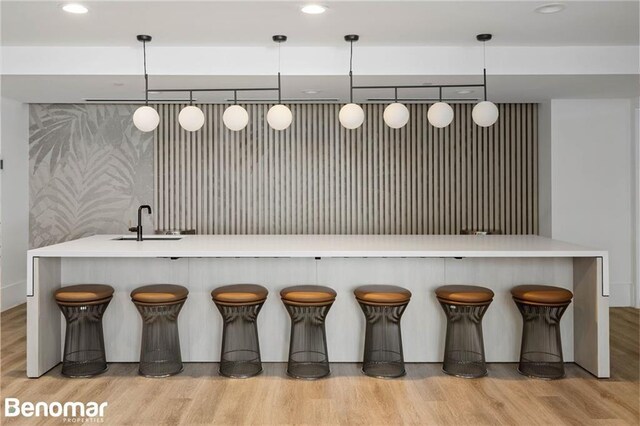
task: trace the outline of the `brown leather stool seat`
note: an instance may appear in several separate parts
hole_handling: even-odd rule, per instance
[[[446,285],[437,288],[435,291],[436,296],[438,300],[451,304],[470,305],[481,304],[485,304],[492,301],[494,294],[491,289],[479,286],[465,285]]]
[[[153,285],[148,285],[137,288],[131,292],[131,299],[135,302],[147,304],[168,304],[177,303],[185,300],[189,293],[187,288],[179,285],[165,284],[157,284]]]
[[[58,304],[63,305],[71,304],[70,305],[102,303],[113,296],[114,290],[112,286],[100,284],[78,284],[59,288],[55,293],[55,299]]]
[[[259,303],[265,301],[268,295],[268,291],[264,286],[253,284],[234,284],[220,287],[217,288],[211,292],[211,296],[214,302],[227,305],[250,305]]]
[[[570,303],[573,297],[572,292],[564,288],[544,285],[522,285],[512,288],[511,293],[514,299],[523,303],[546,306],[547,305],[562,305]]]
[[[336,292],[329,287],[316,285],[298,285],[285,288],[280,292],[281,297],[284,302],[299,305],[322,305],[334,303],[336,296]]]
[[[410,291],[402,287],[391,285],[364,285],[354,289],[354,294],[357,300],[360,302],[368,304],[385,305],[393,305],[404,304],[410,301],[411,295],[412,295]]]

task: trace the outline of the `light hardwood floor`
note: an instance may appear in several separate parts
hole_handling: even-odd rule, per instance
[[[60,365],[39,379],[27,379],[25,371],[25,328],[26,314],[24,304],[1,314],[1,396],[31,401],[108,401],[104,424],[124,425],[195,424],[440,424],[468,425],[489,424],[570,424],[574,425],[605,424],[639,424],[639,311],[631,308],[611,308],[611,347],[612,379],[599,380],[573,364],[567,365],[567,378],[556,381],[534,380],[518,375],[513,364],[490,364],[488,378],[465,380],[443,375],[438,364],[408,364],[406,378],[391,380],[377,380],[360,375],[358,364],[334,364],[332,377],[318,381],[299,381],[285,378],[285,364],[265,364],[265,372],[257,377],[245,380],[225,379],[216,374],[217,364],[187,364],[182,374],[167,379],[148,379],[136,375],[136,364],[111,364],[108,373],[92,379],[67,379],[60,376]],[[62,424],[62,419],[3,418],[1,424]]]

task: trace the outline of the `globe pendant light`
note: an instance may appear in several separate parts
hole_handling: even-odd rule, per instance
[[[475,105],[472,111],[472,116],[473,120],[478,126],[485,127],[489,127],[496,123],[499,116],[499,110],[495,104],[487,100],[486,69],[486,41],[491,40],[492,36],[491,34],[477,34],[477,40],[483,42],[483,60],[484,66],[483,71],[484,85],[484,100]]]
[[[146,43],[151,41],[152,37],[147,35],[138,35],[137,40],[143,43],[143,61],[144,67],[145,89],[145,105],[138,108],[133,115],[133,121],[136,128],[143,132],[150,132],[157,128],[159,121],[159,114],[153,107],[148,106],[148,77],[146,63]]]
[[[276,130],[284,130],[290,126],[293,118],[291,110],[286,106],[281,103],[281,72],[280,74],[281,56],[281,43],[286,41],[287,37],[284,35],[274,35],[272,38],[274,42],[278,43],[278,104],[273,106],[268,110],[267,117],[267,121],[270,126],[271,127]]]
[[[159,115],[157,111],[153,108],[149,106],[145,105],[137,108],[133,115],[133,121],[136,128],[143,132],[148,132],[152,131],[156,129],[159,123]]]
[[[345,41],[350,42],[350,69],[349,73],[350,85],[350,102],[342,107],[339,112],[339,120],[343,127],[350,129],[355,129],[361,126],[364,121],[364,110],[357,104],[353,103],[353,73],[352,69],[353,59],[353,42],[358,41],[360,36],[353,34],[344,36]]]
[[[204,124],[205,119],[203,111],[199,108],[193,105],[189,105],[182,109],[179,114],[178,119],[181,126],[186,130],[192,132],[199,130]]]
[[[452,121],[454,117],[454,112],[452,107],[448,103],[444,102],[436,102],[428,109],[427,116],[429,123],[435,127],[439,128],[443,128],[449,125]]]
[[[496,105],[489,101],[482,101],[475,105],[472,111],[472,116],[473,120],[478,126],[485,127],[489,127],[496,123],[499,116],[499,111]]]
[[[226,127],[233,131],[239,131],[243,129],[247,126],[249,119],[248,113],[245,108],[239,105],[235,104],[229,107],[224,111],[223,116],[223,121]],[[234,102],[237,102],[237,95],[234,100]]]
[[[442,101],[442,88],[440,88],[439,102],[434,103],[428,110],[427,115],[428,120],[430,124],[437,128],[443,128],[449,125],[452,121],[454,117],[454,112],[452,107],[447,103]]]
[[[408,121],[410,116],[409,111],[405,105],[398,102],[397,95],[398,91],[396,87],[395,92],[395,102],[388,105],[385,109],[383,114],[383,118],[385,122],[388,126],[392,128],[397,129],[401,128],[406,125]]]
[[[287,106],[280,104],[271,107],[268,111],[267,116],[267,120],[270,126],[271,127],[276,130],[285,130],[291,125],[292,121],[292,112]]]
[[[364,121],[364,112],[362,108],[357,104],[353,103],[348,103],[341,108],[339,112],[339,120],[343,127],[351,130],[356,129],[361,126]]]
[[[203,111],[199,108],[193,105],[193,96],[191,91],[190,93],[190,104],[182,109],[179,114],[178,119],[181,126],[186,130],[192,132],[199,130],[204,125],[205,117]]]

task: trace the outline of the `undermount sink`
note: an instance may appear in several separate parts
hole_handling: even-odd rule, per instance
[[[168,240],[181,240],[182,238],[183,237],[165,236],[152,236],[146,237],[147,236],[143,237],[143,241],[147,241]],[[137,237],[133,236],[131,237],[121,237],[115,238],[112,240],[117,241],[137,241]]]

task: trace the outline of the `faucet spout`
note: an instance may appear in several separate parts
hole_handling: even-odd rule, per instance
[[[142,205],[138,208],[137,227],[136,226],[137,234],[137,241],[143,241],[142,215],[142,211],[145,210],[151,215],[152,213],[151,207],[148,205]]]

